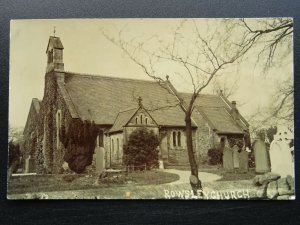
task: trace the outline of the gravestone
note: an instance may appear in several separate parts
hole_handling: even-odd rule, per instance
[[[239,149],[237,145],[234,145],[232,149],[233,153],[233,166],[235,169],[239,168]]]
[[[263,140],[260,139],[256,141],[253,146],[254,151],[255,163],[255,171],[258,173],[263,173],[270,172],[270,168],[268,160],[268,153],[267,148]]]
[[[292,157],[289,146],[287,143],[273,140],[270,147],[270,155],[271,167],[271,171],[278,174],[282,177],[286,177],[288,175],[294,177],[294,169]]]
[[[95,158],[96,168],[96,172],[97,174],[101,174],[104,171],[105,167],[105,156],[104,158],[105,154],[104,149],[103,147],[96,147],[95,150]]]
[[[248,172],[249,168],[248,163],[248,158],[249,154],[244,148],[239,154],[239,170],[241,173],[245,173]]]
[[[225,145],[223,152],[223,168],[226,170],[233,170],[234,166],[233,165],[233,153],[232,149],[226,146]]]
[[[292,133],[287,127],[281,126],[282,127],[278,127],[277,133],[274,135],[274,139],[271,144],[270,149],[270,154],[271,168],[272,172],[277,173],[283,177],[285,177],[289,175],[293,177],[294,177],[294,167],[293,158],[289,144],[290,144],[293,138],[293,134]]]

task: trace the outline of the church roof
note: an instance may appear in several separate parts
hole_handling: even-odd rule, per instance
[[[66,91],[64,95],[69,95],[65,98],[70,98],[77,113],[78,117],[84,120],[93,120],[96,124],[107,125],[113,125],[118,114],[118,113],[124,109],[134,107],[137,103],[137,98],[140,96],[143,100],[143,105],[151,115],[158,125],[163,126],[185,126],[184,113],[178,104],[177,98],[169,92],[163,84],[160,85],[154,81],[120,78],[102,76],[86,75],[68,72],[65,72],[65,86]]]
[[[218,95],[204,94],[200,94],[195,101],[194,105],[197,110],[207,121],[214,130],[215,128],[217,133],[236,133],[234,134],[244,133],[244,130],[247,130],[247,126],[240,120],[234,121],[234,120],[230,113],[231,105],[220,96]],[[191,93],[180,93],[180,96],[186,101],[191,98]],[[193,116],[196,119],[195,113]]]
[[[112,128],[109,131],[110,133],[115,132],[122,130],[124,125],[128,122],[133,115],[137,112],[138,108],[134,108],[132,109],[126,110],[118,113],[118,114]]]
[[[142,97],[144,107],[153,118],[159,126],[172,127],[185,127],[185,115],[179,104],[178,99],[170,92],[165,83],[158,84],[157,82],[153,81],[93,75],[87,75],[70,72],[65,72],[65,84],[61,93],[68,102],[68,107],[72,106],[72,113],[81,119],[94,121],[96,124],[113,126],[110,132],[119,129],[125,125],[133,114],[137,108],[132,109],[137,103],[138,97]],[[218,95],[200,94],[195,102],[195,108],[216,132],[221,133],[243,133],[248,128],[243,119],[234,121],[230,113],[232,104]],[[187,101],[191,97],[191,93],[178,93],[180,97]],[[193,126],[197,126],[197,115],[193,112]]]
[[[61,41],[59,37],[50,36],[49,39],[46,51],[47,51],[50,44],[51,46],[52,44],[53,48],[60,49],[64,49],[64,48]]]

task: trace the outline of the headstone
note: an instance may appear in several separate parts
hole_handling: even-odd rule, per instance
[[[95,156],[96,168],[96,172],[97,174],[101,174],[104,171],[105,167],[105,160],[104,153],[105,155],[104,148],[102,147],[98,147],[98,145],[95,149]]]
[[[164,169],[164,165],[163,160],[159,160],[159,169]]]
[[[248,157],[249,153],[244,149],[239,153],[239,171],[243,173],[244,173],[248,172],[249,168],[248,163]]]
[[[274,135],[274,139],[271,144],[270,149],[270,155],[271,169],[272,171],[281,175],[281,177],[285,177],[289,175],[293,177],[294,177],[294,167],[293,158],[290,147],[289,145],[293,138],[293,134],[292,133],[288,128],[281,126],[282,127],[278,127],[277,133]]]
[[[294,169],[292,157],[288,144],[284,142],[278,141],[273,140],[270,147],[270,155],[271,167],[271,171],[280,175],[282,176],[280,177],[285,177],[289,175],[293,177],[294,177]]]
[[[223,152],[223,168],[226,170],[232,170],[234,169],[233,162],[233,153],[232,149],[226,146],[225,145]]]
[[[29,160],[30,158],[29,157],[25,159],[25,173],[29,173]]]
[[[235,169],[239,168],[239,149],[237,145],[234,145],[232,149],[233,153],[233,165]]]
[[[255,163],[255,171],[258,173],[263,173],[270,172],[270,168],[268,160],[268,154],[266,145],[263,140],[260,140],[260,139],[255,142],[253,147],[254,151]]]

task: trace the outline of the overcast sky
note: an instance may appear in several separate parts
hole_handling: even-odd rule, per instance
[[[171,37],[172,33],[180,21],[179,19],[78,19],[74,20],[15,20],[11,22],[10,47],[10,83],[9,106],[9,121],[10,125],[16,127],[25,126],[28,113],[32,98],[43,99],[44,79],[46,68],[46,49],[49,37],[53,33],[54,25],[56,28],[56,36],[60,37],[64,47],[64,62],[65,70],[75,72],[128,78],[149,79],[138,66],[129,59],[119,48],[102,36],[102,29],[109,33],[115,33],[122,29],[134,36],[150,36],[155,34],[167,38]],[[227,74],[226,78],[229,82],[238,79],[238,84],[236,92],[229,100],[237,100],[238,104],[241,103],[240,112],[244,115],[249,115],[254,112],[256,108],[267,104],[274,93],[274,87],[279,78],[283,80],[292,75],[292,63],[288,64],[280,68],[270,70],[268,76],[262,76],[261,69],[254,66],[254,60],[250,59],[240,67],[238,71],[234,68],[229,68],[221,72]],[[188,91],[187,87],[180,81],[170,77],[173,84],[180,91]],[[212,88],[210,86],[203,92],[208,93],[212,93]],[[200,23],[206,24],[207,20],[199,20]]]

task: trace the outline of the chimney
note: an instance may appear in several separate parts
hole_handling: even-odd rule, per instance
[[[236,101],[232,101],[231,103],[232,107],[231,111],[231,115],[235,121],[236,120],[239,119],[239,113],[236,106]]]

